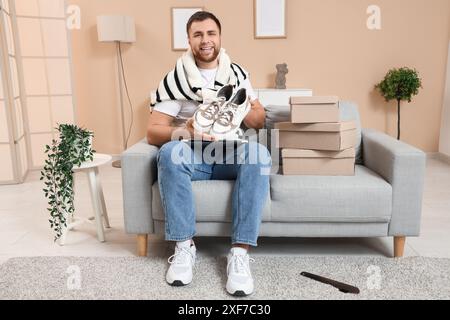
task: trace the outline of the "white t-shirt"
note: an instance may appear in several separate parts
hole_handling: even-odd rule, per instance
[[[200,103],[195,101],[183,100],[172,100],[168,101],[164,101],[156,104],[153,108],[153,110],[175,117],[175,125],[180,125],[193,116]],[[199,69],[204,81],[203,88],[215,89],[214,88],[215,79],[217,71],[217,68],[213,69]],[[251,101],[257,99],[257,97],[248,78],[241,83],[238,89],[245,88],[249,97]]]

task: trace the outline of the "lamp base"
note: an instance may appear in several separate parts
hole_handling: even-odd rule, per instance
[[[121,160],[117,160],[113,162],[112,161],[112,166],[115,168],[121,168]]]

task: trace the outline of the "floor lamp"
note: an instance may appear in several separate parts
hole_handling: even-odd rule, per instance
[[[136,41],[135,24],[133,18],[128,16],[120,16],[116,15],[110,16],[103,15],[97,17],[97,21],[98,41],[103,42],[115,42],[117,49],[117,58],[119,82],[119,91],[121,112],[123,147],[125,151],[127,148],[127,141],[125,129],[124,106],[122,88],[123,90],[123,68],[121,56],[121,50],[120,43],[132,43]],[[121,168],[121,160],[113,161],[112,167]]]

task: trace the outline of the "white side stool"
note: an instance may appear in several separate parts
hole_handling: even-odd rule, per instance
[[[110,228],[102,187],[100,180],[98,168],[99,167],[106,164],[112,160],[111,155],[95,153],[94,156],[93,161],[89,161],[81,163],[80,166],[73,166],[73,172],[79,172],[83,171],[87,173],[89,187],[95,216],[87,218],[81,218],[75,217],[72,219],[68,219],[67,226],[63,231],[59,242],[60,246],[65,244],[68,231],[81,224],[87,222],[91,223],[95,220],[97,231],[98,240],[101,242],[105,242],[104,233],[104,226]]]

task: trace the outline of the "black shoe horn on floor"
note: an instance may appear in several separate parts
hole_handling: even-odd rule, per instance
[[[301,272],[301,275],[320,282],[323,283],[331,285],[335,287],[340,291],[346,293],[359,294],[360,290],[356,287],[343,283],[333,280],[320,276],[306,272]]]

